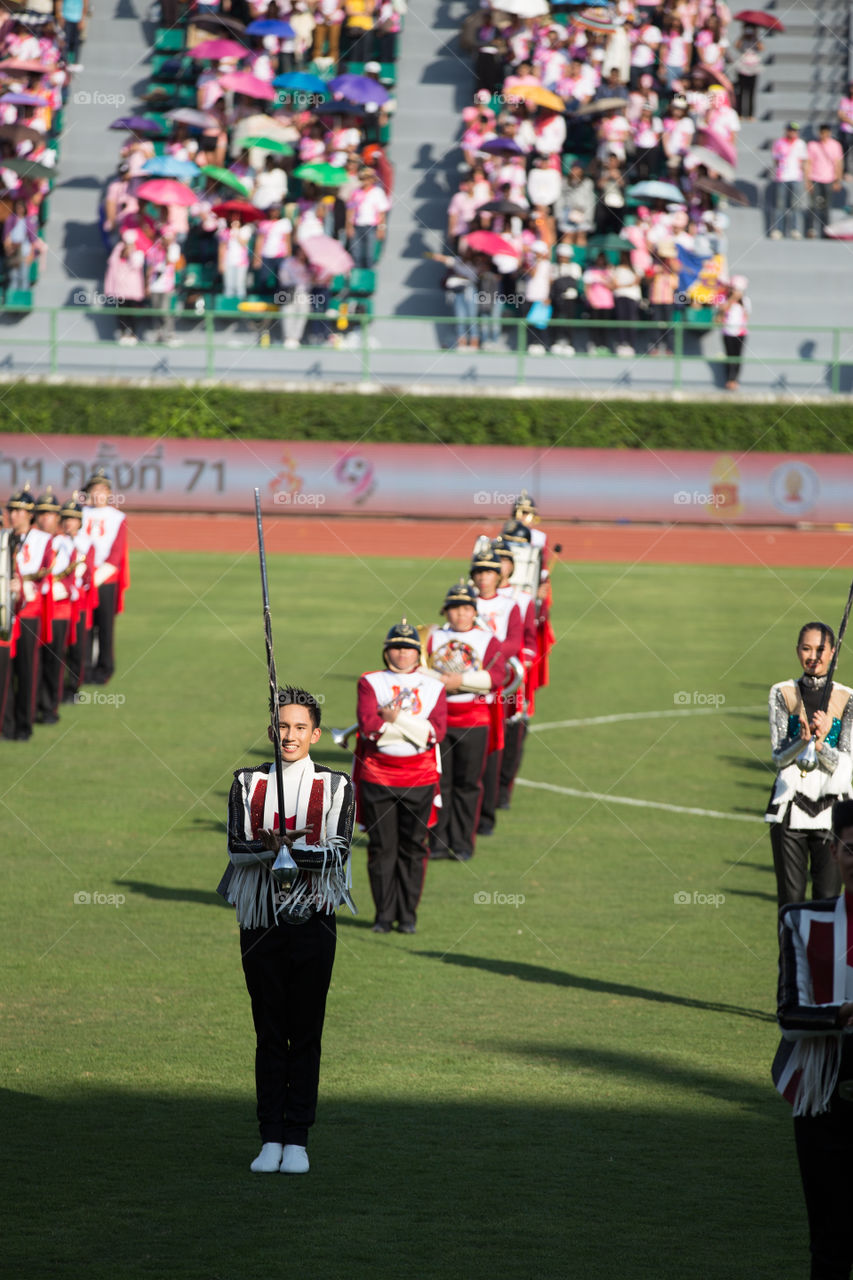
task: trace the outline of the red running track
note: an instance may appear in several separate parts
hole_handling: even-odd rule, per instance
[[[544,522],[551,547],[562,544],[562,559],[572,562],[594,562],[728,565],[842,567],[853,565],[853,530],[813,531],[736,527],[560,525]],[[498,532],[498,522],[332,517],[273,516],[264,518],[266,548],[269,553],[369,556],[438,559],[467,557],[479,532]],[[179,515],[130,513],[128,521],[129,543],[133,550],[178,551],[205,551],[240,554],[255,548],[256,528],[253,515]]]

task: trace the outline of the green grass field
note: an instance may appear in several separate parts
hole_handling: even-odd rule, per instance
[[[538,724],[638,712],[666,714],[585,726],[545,727],[530,735],[521,776],[551,786],[735,814],[735,821],[518,787],[513,807],[471,863],[430,866],[416,936],[374,936],[363,841],[353,851],[357,919],[343,913],[325,1032],[320,1104],[308,1178],[254,1177],[247,1168],[257,1149],[252,1070],[253,1039],[233,914],[213,893],[225,864],[223,818],[232,769],[267,757],[264,659],[257,564],[253,556],[135,555],[127,613],[118,623],[119,674],[95,702],[66,709],[60,725],[3,748],[4,1160],[11,1181],[4,1249],[9,1276],[239,1280],[249,1276],[468,1278],[543,1277],[755,1280],[806,1275],[809,1261],[789,1113],[768,1079],[775,1042],[775,896],[763,810],[769,786],[765,700],[769,683],[793,673],[796,630],[813,616],[837,623],[847,588],[845,572],[558,565],[552,685],[539,696]],[[350,724],[357,675],[376,664],[382,635],[393,620],[431,621],[459,563],[272,558],[270,567],[279,674],[325,695],[324,724]],[[347,758],[323,735],[316,757],[341,767]],[[79,893],[125,896],[122,904],[74,904]]]

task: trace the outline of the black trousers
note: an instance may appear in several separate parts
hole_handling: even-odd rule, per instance
[[[58,715],[58,708],[63,696],[66,642],[69,624],[68,620],[54,620],[52,627],[52,641],[42,646],[41,653],[41,668],[37,704],[37,710],[40,716],[51,717]]]
[[[417,908],[422,892],[428,856],[427,846],[428,834],[427,823],[431,812],[434,789],[431,785],[409,788],[387,786],[366,782],[360,785],[360,806],[368,841],[368,874],[378,923],[415,924]]]
[[[316,1113],[323,1023],[336,946],[336,916],[317,914],[301,925],[281,923],[266,929],[240,930],[240,940],[243,970],[250,997],[256,1036],[255,1074],[259,1128],[262,1143],[273,1142],[305,1146]]]
[[[114,629],[117,599],[117,583],[112,582],[100,586],[98,590],[99,604],[94,612],[90,640],[90,646],[97,634],[98,646],[98,656],[95,665],[91,667],[92,653],[91,646],[87,655],[87,678],[89,682],[106,683],[115,671],[114,648]]]
[[[817,900],[839,896],[841,889],[841,877],[837,866],[830,856],[830,831],[792,831],[789,826],[790,807],[781,823],[771,825],[770,831],[779,907],[792,903],[806,900],[809,865],[811,861],[812,898]]]
[[[432,829],[431,848],[434,853],[466,857],[473,854],[483,792],[483,776],[485,768],[489,734],[488,726],[449,727],[441,748],[442,771],[441,784],[442,805],[436,826]]]
[[[14,716],[8,695],[10,686],[11,670],[10,644],[6,642],[0,642],[0,734],[4,737],[14,737]]]
[[[505,739],[499,778],[499,807],[509,807],[514,782],[521,765],[525,740],[528,726],[522,718],[505,722],[504,731]]]
[[[78,620],[74,644],[69,644],[66,649],[63,691],[63,700],[72,702],[83,681],[87,654],[91,652],[91,639],[82,614]]]
[[[736,110],[741,117],[753,117],[755,113],[755,97],[758,78],[757,75],[746,76],[739,74],[735,82]]]
[[[489,753],[486,760],[486,765],[483,776],[483,795],[478,826],[478,833],[490,833],[494,828],[496,822],[499,790],[499,779],[503,750]]]
[[[745,341],[744,336],[723,334],[723,340],[725,352],[729,359],[725,365],[726,377],[727,382],[739,382],[741,363],[741,357]]]
[[[794,1117],[795,1139],[808,1218],[812,1260],[810,1274],[811,1280],[849,1280],[853,1263],[853,1237],[848,1216],[853,1195],[853,1102],[842,1101],[835,1092],[829,1111],[817,1116]],[[851,1078],[843,1061],[839,1079]]]
[[[28,735],[32,733],[39,668],[39,640],[41,625],[40,617],[24,617],[19,620],[20,629],[17,642],[15,657],[12,662],[12,691],[14,714],[14,735]]]

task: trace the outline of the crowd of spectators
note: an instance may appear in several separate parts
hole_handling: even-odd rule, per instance
[[[404,6],[397,0],[281,0],[222,11],[201,3],[191,8],[182,27],[183,47],[158,58],[144,113],[113,122],[128,134],[102,204],[102,231],[108,252],[103,294],[120,309],[116,340],[130,346],[138,340],[139,317],[126,313],[150,304],[159,314],[153,336],[173,346],[179,341],[174,318],[175,306],[231,316],[235,334],[242,318],[260,316],[259,339],[268,345],[272,324],[280,317],[285,347],[297,347],[303,342],[338,342],[355,312],[368,306],[391,205],[392,170],[385,151],[395,104],[393,92],[395,46]],[[322,320],[334,298],[336,322]]]
[[[737,326],[745,332],[744,279],[730,278],[727,257],[728,206],[748,201],[735,184],[741,118],[754,119],[766,39],[757,26],[733,23],[727,4],[709,0],[665,0],[659,5],[626,0],[592,8],[534,0],[484,1],[462,31],[473,56],[477,91],[463,113],[460,144],[465,165],[448,211],[443,285],[455,317],[455,344],[464,348],[498,346],[509,337],[505,316],[525,321],[529,354],[615,351],[619,356],[671,352],[675,320]],[[824,145],[824,130],[802,160],[812,196],[813,235],[825,220],[827,188],[840,180],[834,144]],[[799,194],[788,179],[778,184],[775,234],[784,234],[784,210]],[[732,366],[725,382],[738,381]],[[853,101],[848,129],[853,138]]]
[[[2,245],[0,281],[8,305],[26,305],[38,275],[39,263],[47,247],[42,235],[48,214],[51,185],[57,162],[64,104],[84,28],[85,9],[68,7],[68,17],[64,21],[55,17],[53,3],[42,13],[37,3],[18,14],[5,13],[0,20],[0,214]]]

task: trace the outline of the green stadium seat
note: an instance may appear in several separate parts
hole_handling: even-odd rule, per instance
[[[356,296],[370,297],[375,291],[375,273],[372,269],[355,268],[350,272],[349,283],[349,292]]]
[[[242,318],[243,314],[239,309],[239,305],[244,299],[235,296],[220,294],[215,294],[213,300],[213,304],[214,314],[218,317]]]
[[[182,52],[185,46],[186,36],[186,31],[184,27],[158,27],[156,33],[153,48],[156,53],[176,54]]]
[[[32,290],[19,290],[9,289],[6,293],[4,303],[6,307],[26,308],[31,309],[33,305],[33,299]]]

